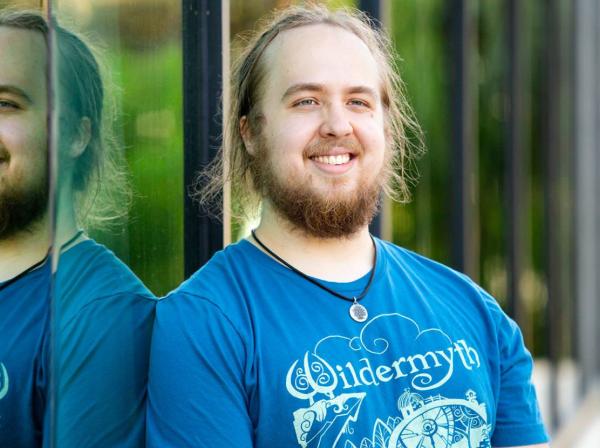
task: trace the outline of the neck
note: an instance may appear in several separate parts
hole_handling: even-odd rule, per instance
[[[57,205],[57,219],[54,237],[53,246],[57,248],[62,246],[71,239],[77,233],[78,229],[75,213],[75,209],[73,207],[74,199],[70,191],[61,191]],[[80,238],[69,244],[69,248],[75,243],[79,242]],[[68,247],[64,247],[63,250],[69,249]]]
[[[297,228],[271,208],[267,202],[263,206],[260,225],[256,229],[257,235],[266,246],[293,266],[306,274],[323,280],[341,282],[347,282],[355,280],[365,275],[373,268],[374,250],[367,224],[356,233],[338,238],[320,238],[308,235],[302,230]],[[256,246],[260,248],[254,241],[250,239]]]

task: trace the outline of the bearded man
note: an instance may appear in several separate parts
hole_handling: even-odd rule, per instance
[[[54,70],[57,80],[50,103],[48,84],[50,33],[48,22],[36,12],[2,10],[0,14],[0,196],[0,399],[0,447],[31,448],[42,446],[82,447],[144,446],[144,407],[149,350],[155,300],[134,274],[107,249],[88,238],[80,226],[80,208],[89,213],[89,202],[80,207],[75,204],[100,180],[99,171],[111,165],[103,162],[109,155],[110,141],[103,130],[105,90],[97,61],[87,44],[74,33],[54,24]],[[48,123],[56,124],[59,170],[54,194],[56,209],[53,230],[48,209],[49,189],[49,140]]]
[[[408,155],[407,133],[415,128],[399,86],[388,41],[357,13],[314,7],[291,8],[276,15],[246,48],[234,68],[229,121],[223,148],[230,181],[238,197],[249,184],[261,201],[261,219],[252,236],[217,253],[208,264],[158,304],[151,354],[147,436],[149,446],[272,447],[432,447],[546,446],[547,439],[530,379],[532,363],[516,324],[503,313],[495,300],[463,275],[416,254],[371,236],[367,227],[376,212],[381,191],[393,192],[391,183],[406,191],[402,174]],[[205,198],[215,193],[214,182],[202,192]]]

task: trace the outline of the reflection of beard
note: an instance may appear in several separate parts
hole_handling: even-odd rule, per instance
[[[8,179],[0,177],[0,240],[8,238],[23,231],[29,230],[33,224],[37,223],[45,214],[48,202],[48,174],[44,169],[40,176],[35,180],[34,184],[27,186],[19,185],[15,185]]]
[[[370,181],[363,179],[353,191],[342,194],[325,196],[317,192],[312,187],[309,175],[304,181],[293,178],[280,179],[272,166],[269,154],[270,149],[262,136],[256,138],[256,152],[250,167],[255,186],[262,196],[269,199],[276,210],[293,225],[311,236],[321,238],[338,238],[350,236],[371,222],[378,209],[382,188],[388,177],[381,172]],[[334,146],[340,146],[348,148],[358,148],[358,154],[365,153],[357,142],[351,140],[338,142],[320,142],[307,148],[304,155],[324,155]],[[336,181],[332,181],[333,189]]]

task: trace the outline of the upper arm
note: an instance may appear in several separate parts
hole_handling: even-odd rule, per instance
[[[244,379],[244,373],[247,356],[244,342],[227,317],[214,305],[200,298],[181,295],[168,297],[159,303],[152,342],[148,392],[147,435],[147,447],[177,446],[220,446],[253,447],[253,428],[248,412],[248,396]]]
[[[499,370],[497,378],[496,416],[491,441],[492,446],[499,447],[534,446],[545,446],[549,439],[546,433],[539,408],[535,389],[531,380],[533,365],[533,359],[524,344],[522,334],[516,323],[505,315],[494,300],[490,299],[490,306],[498,336],[498,362]]]

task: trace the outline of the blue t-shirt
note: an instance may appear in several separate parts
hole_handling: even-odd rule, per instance
[[[45,361],[47,357],[49,318],[49,307],[50,263],[48,259],[44,264],[14,282],[4,284],[0,284],[0,354],[0,447],[41,447],[44,412],[48,398],[48,385],[49,365]]]
[[[547,442],[533,386],[530,381],[532,362],[517,325],[502,312],[496,301],[466,277],[442,265],[381,240],[376,240],[378,255],[372,287],[362,302],[370,315],[365,323],[353,322],[348,313],[350,303],[333,296],[279,264],[245,240],[228,247],[158,305],[151,352],[147,430],[147,446],[270,447],[338,447],[342,448],[419,447],[468,447],[512,446]],[[322,282],[348,297],[360,293],[368,281],[368,275],[351,283]]]
[[[14,448],[48,446],[53,442],[57,447],[136,447],[144,445],[145,403],[149,349],[156,300],[131,271],[107,249],[91,240],[86,240],[65,251],[60,257],[57,271],[51,275],[49,262],[0,291],[0,327],[2,331],[0,350],[1,391],[7,389],[0,397],[0,445]],[[49,406],[51,386],[53,390],[53,406]]]

